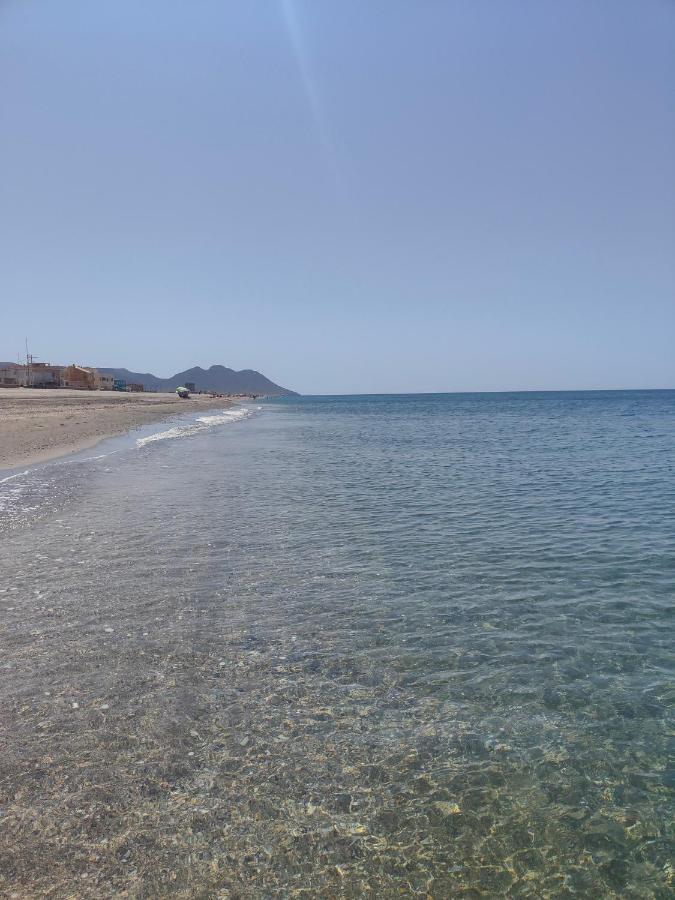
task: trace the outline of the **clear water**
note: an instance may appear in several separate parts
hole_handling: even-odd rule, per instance
[[[675,392],[634,392],[300,398],[269,403],[238,422],[180,423],[160,440],[106,444],[90,459],[39,467],[0,483],[0,729],[0,894],[64,896],[307,897],[673,897],[673,629],[675,586]]]

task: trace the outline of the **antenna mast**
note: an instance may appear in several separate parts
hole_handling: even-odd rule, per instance
[[[28,349],[28,341],[27,336],[25,339],[26,357],[27,378],[26,380],[27,386],[32,386],[31,370],[32,362],[32,355],[29,354]]]

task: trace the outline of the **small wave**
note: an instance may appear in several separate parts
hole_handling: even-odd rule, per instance
[[[244,408],[225,410],[221,414],[198,417],[195,423],[173,427],[161,432],[137,440],[136,445],[140,448],[154,442],[170,439],[187,437],[207,430],[215,426],[227,424],[247,418],[251,415],[251,411]]]
[[[209,426],[213,425],[224,424],[232,421],[236,421],[247,417],[251,415],[251,413],[248,409],[240,408],[240,409],[224,411],[222,414],[199,417],[197,421]]]
[[[3,484],[9,481],[27,474],[29,470],[25,470],[25,471],[14,474],[1,479],[0,480],[0,484]]]

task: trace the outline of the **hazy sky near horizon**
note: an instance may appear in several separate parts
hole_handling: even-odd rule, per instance
[[[656,0],[189,0],[59,0],[3,0],[0,11],[0,359],[17,358],[27,334],[33,354],[52,361],[121,366],[165,376],[193,365],[259,369],[280,384],[308,393],[655,387],[675,387],[675,2]]]

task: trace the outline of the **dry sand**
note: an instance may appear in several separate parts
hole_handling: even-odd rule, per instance
[[[180,413],[215,407],[222,408],[230,401],[198,395],[182,402],[174,394],[109,392],[105,391],[45,390],[18,388],[0,388],[0,470],[43,461],[92,447],[104,438]]]

